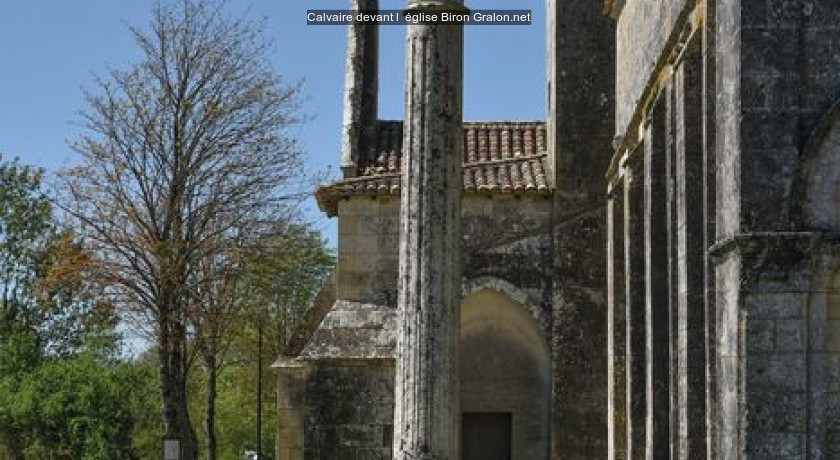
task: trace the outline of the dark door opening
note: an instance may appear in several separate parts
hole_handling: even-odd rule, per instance
[[[512,417],[511,413],[464,413],[462,417],[462,460],[511,460],[511,437]]]

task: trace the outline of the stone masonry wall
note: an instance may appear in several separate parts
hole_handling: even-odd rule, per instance
[[[808,229],[800,211],[803,201],[797,190],[803,175],[804,149],[819,120],[840,96],[837,32],[840,4],[829,0],[769,1],[717,0],[717,104],[718,205],[718,281],[724,283],[718,293],[718,341],[721,369],[717,378],[720,388],[720,438],[718,447],[721,458],[831,458],[838,442],[827,435],[822,421],[812,416],[825,410],[824,390],[808,365],[823,354],[812,345],[818,331],[825,327],[825,318],[812,317],[808,299],[821,291],[815,283],[812,235],[797,232]],[[731,321],[743,328],[734,331]],[[738,284],[727,278],[737,276]]]
[[[518,196],[508,194],[495,196],[464,195],[462,209],[462,225],[464,236],[462,253],[463,277],[469,279],[484,276],[493,276],[507,281],[530,294],[534,303],[547,307],[550,299],[551,267],[551,242],[550,237],[551,201],[543,196]],[[338,231],[337,298],[395,307],[397,277],[398,211],[398,200],[390,197],[378,198],[354,197],[339,204]]]
[[[390,459],[393,431],[393,387],[394,383],[393,364],[389,362],[377,364],[343,366],[339,365],[316,364],[310,369],[306,387],[307,405],[305,412],[305,460],[379,460]]]
[[[740,210],[738,228],[741,232],[756,231],[786,231],[802,229],[803,222],[796,211],[801,204],[801,197],[796,194],[795,184],[801,173],[803,150],[817,123],[834,103],[840,100],[840,25],[840,3],[833,0],[771,0],[758,2],[729,0],[720,2],[721,8],[740,12],[730,18],[719,16],[720,23],[740,19],[740,44],[727,46],[725,41],[720,48],[720,59],[737,59],[740,73],[733,82],[740,107],[725,105],[726,109],[740,110],[739,137],[728,144],[739,157],[733,168],[739,168]]]
[[[549,150],[555,188],[552,232],[554,243],[551,349],[552,353],[552,459],[604,458],[607,454],[607,413],[606,260],[606,188],[605,173],[609,165],[615,128],[616,22],[602,11],[602,2],[591,1],[548,0],[548,112]]]
[[[386,349],[380,348],[374,361],[310,360],[306,384],[304,458],[308,460],[357,460],[390,459],[393,428],[394,367]],[[551,234],[552,199],[546,196],[519,196],[509,195],[466,195],[463,199],[463,275],[465,279],[489,277],[502,279],[519,288],[540,311],[534,312],[541,325],[547,325],[550,315],[552,247]],[[339,204],[339,239],[336,292],[343,308],[373,309],[378,316],[395,307],[397,278],[398,200],[391,198],[354,197]],[[317,337],[341,333],[341,328],[316,332]],[[377,337],[394,337],[379,331]],[[393,327],[392,321],[385,321],[385,327]],[[324,336],[324,341],[338,338]]]
[[[656,78],[656,69],[661,66],[663,56],[676,38],[674,32],[679,32],[677,25],[685,19],[685,15],[693,5],[691,0],[627,0],[624,5],[616,29],[616,110],[616,134],[624,136],[645,94],[649,90],[650,82]]]

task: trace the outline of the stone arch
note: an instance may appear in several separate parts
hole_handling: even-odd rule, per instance
[[[548,340],[549,320],[547,315],[527,292],[519,288],[513,284],[503,279],[492,276],[483,276],[474,278],[467,279],[462,288],[462,298],[483,290],[495,291],[504,294],[511,300],[516,303],[530,316],[535,320],[545,340]]]
[[[548,344],[522,292],[511,285],[495,280],[495,282],[466,290],[461,303],[461,326],[460,349],[461,371],[461,409],[464,414],[509,414],[512,460],[547,460],[549,451],[551,383],[550,353]]]
[[[808,229],[835,232],[840,231],[840,100],[838,100],[826,113],[813,131],[805,147],[800,191],[803,196],[802,207],[802,217]]]

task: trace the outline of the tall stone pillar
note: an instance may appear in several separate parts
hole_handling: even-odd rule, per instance
[[[360,158],[373,144],[376,134],[378,95],[378,29],[376,24],[354,22],[349,25],[345,69],[345,81],[341,149],[341,168],[345,178],[356,177]],[[374,13],[379,10],[378,0],[350,0],[350,10]]]
[[[460,243],[461,238],[460,205],[462,188],[461,167],[463,157],[462,94],[463,25],[421,24],[408,25],[406,59],[406,92],[401,192],[398,305],[399,311],[395,396],[394,459],[399,460],[455,460],[459,459],[460,412],[458,378],[459,305],[461,294]],[[460,0],[409,0],[407,11],[411,14],[466,10]]]

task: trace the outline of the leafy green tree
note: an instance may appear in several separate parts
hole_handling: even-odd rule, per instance
[[[10,415],[20,426],[28,427],[31,432],[28,445],[22,450],[26,459],[64,459],[101,460],[134,458],[131,448],[132,415],[124,403],[128,396],[133,384],[121,375],[119,365],[102,361],[93,354],[86,353],[75,356],[52,360],[23,375],[19,388],[9,409]]]
[[[0,438],[12,460],[22,459],[22,435],[8,410],[8,404],[18,389],[23,375],[30,369],[40,364],[42,358],[43,338],[40,334],[40,313],[33,294],[35,281],[42,264],[41,255],[52,229],[49,201],[40,189],[42,174],[40,170],[21,164],[18,160],[4,161],[0,154]]]
[[[131,391],[126,395],[125,404],[130,410],[133,423],[131,437],[131,447],[139,459],[152,459],[160,457],[161,441],[164,433],[160,422],[162,402],[159,387],[160,382],[159,378],[156,351],[152,348],[143,352],[138,356],[121,364],[121,373]]]
[[[249,309],[251,330],[255,332],[260,324],[268,340],[264,341],[268,348],[265,352],[276,357],[287,343],[306,310],[333,269],[335,262],[335,257],[320,233],[304,223],[286,221],[275,224],[274,231],[255,240],[250,248],[250,256],[241,285],[245,291],[240,294],[251,302]]]
[[[256,372],[265,358],[275,356],[328,274],[335,260],[320,234],[305,224],[281,220],[270,224],[263,232],[238,239],[225,258],[226,264],[216,259],[204,266],[206,271],[221,270],[216,276],[203,275],[205,280],[214,280],[203,285],[208,292],[197,291],[190,317],[195,332],[194,345],[204,376],[204,400],[201,406],[193,404],[193,408],[203,407],[204,418],[202,437],[207,447],[207,459],[214,458],[220,446],[217,437],[217,398],[221,392],[217,382],[228,372],[234,372],[244,380],[250,379],[254,385],[237,389],[250,396],[250,404],[235,406],[239,413],[236,419],[241,426],[244,414],[254,414],[249,409],[255,407]],[[248,440],[252,449],[254,444],[253,424],[244,428],[225,427],[222,432],[245,429],[250,436],[236,436],[231,440],[220,439],[225,446],[221,452],[229,450],[231,441],[242,443]],[[265,391],[271,388],[265,373],[260,380]],[[231,394],[222,394],[222,398],[230,398]]]
[[[124,403],[127,380],[120,377],[121,364],[115,360],[118,345],[113,310],[109,305],[96,300],[96,295],[82,275],[90,266],[91,257],[69,232],[59,229],[53,218],[50,202],[41,190],[42,171],[16,161],[4,161],[0,158],[0,328],[0,448],[11,460],[64,458],[83,459],[109,459],[132,458],[127,436],[130,432],[131,419]]]

